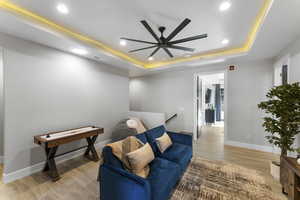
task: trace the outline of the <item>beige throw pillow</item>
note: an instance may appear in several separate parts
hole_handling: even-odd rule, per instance
[[[144,144],[134,136],[130,136],[123,140],[119,141],[109,144],[105,145],[112,148],[112,152],[123,164],[125,168],[129,171],[131,171],[131,168],[127,158],[126,154],[134,151],[144,146]]]
[[[166,149],[172,145],[172,143],[171,139],[167,133],[164,133],[161,137],[157,138],[156,137],[156,142],[159,149],[162,154]]]
[[[132,171],[133,173],[144,178],[146,178],[149,174],[150,170],[149,165],[150,162],[154,160],[154,154],[152,149],[150,145],[147,143],[142,147],[132,152],[131,152],[126,155]]]

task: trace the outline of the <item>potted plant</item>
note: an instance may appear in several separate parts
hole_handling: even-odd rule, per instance
[[[258,107],[264,111],[268,115],[264,119],[263,127],[265,128],[265,131],[269,133],[266,137],[269,143],[281,149],[281,156],[287,156],[288,151],[292,152],[296,151],[293,146],[295,139],[296,135],[300,133],[299,127],[300,117],[300,89],[299,82],[292,84],[285,84],[281,86],[275,87],[270,89],[266,96],[268,100],[260,103]]]

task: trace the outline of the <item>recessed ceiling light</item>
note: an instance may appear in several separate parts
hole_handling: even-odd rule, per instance
[[[219,9],[220,11],[224,11],[228,10],[231,6],[231,3],[229,1],[225,1],[221,3]]]
[[[150,61],[153,61],[154,59],[154,57],[150,56],[152,57],[148,57],[149,62]]]
[[[122,39],[120,41],[120,45],[122,46],[126,46],[127,44],[126,40]]]
[[[85,55],[89,53],[84,49],[76,48],[75,48],[71,50],[73,53],[80,55]]]
[[[229,43],[229,40],[227,39],[223,39],[222,41],[222,45],[223,44],[225,45]]]
[[[69,13],[69,9],[68,8],[65,4],[59,3],[56,8],[57,8],[58,11],[63,14],[68,14]]]

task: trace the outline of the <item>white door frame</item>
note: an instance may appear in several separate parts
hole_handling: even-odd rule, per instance
[[[224,141],[228,140],[227,139],[227,127],[228,123],[227,119],[228,107],[227,91],[228,85],[228,72],[225,68],[224,70],[217,70],[206,72],[200,72],[194,73],[194,83],[193,94],[194,110],[194,119],[193,138],[195,140],[197,140],[197,128],[198,124],[197,117],[197,76],[201,77],[202,76],[220,73],[223,73],[224,75]]]
[[[0,81],[2,81],[1,85],[2,95],[1,99],[2,97],[1,105],[0,103],[2,113],[0,113],[1,117],[0,123],[1,125],[0,127],[2,128],[1,132],[3,141],[2,142],[2,155],[0,155],[0,164],[4,164],[4,131],[4,54],[3,49],[0,45],[0,71],[1,69],[0,76],[1,76]],[[4,170],[3,169],[3,173],[2,175],[4,174]],[[3,180],[3,176],[2,177]]]

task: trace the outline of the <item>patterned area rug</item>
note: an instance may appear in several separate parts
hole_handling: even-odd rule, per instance
[[[194,158],[176,188],[170,200],[282,200],[282,198],[272,192],[271,187],[266,184],[265,180],[257,171],[220,161],[211,161],[198,158]]]

